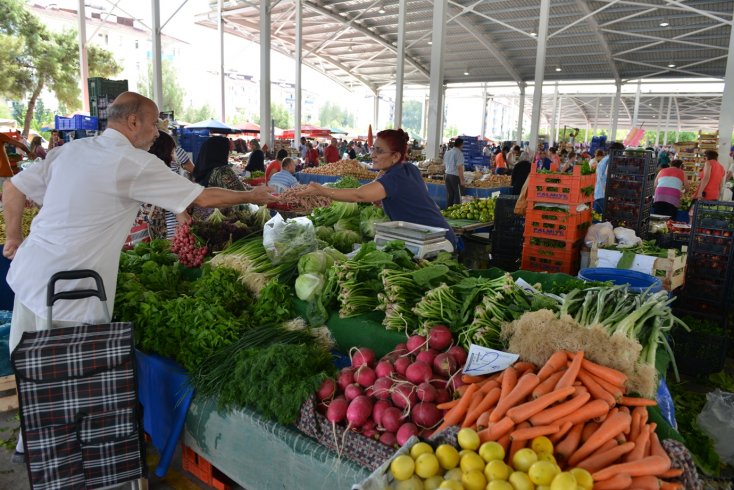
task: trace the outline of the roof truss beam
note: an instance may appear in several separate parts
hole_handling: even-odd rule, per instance
[[[587,14],[586,17],[592,31],[598,39],[603,49],[613,75],[615,81],[620,82],[620,76],[612,55],[611,49],[597,22],[585,1],[583,0],[576,0],[576,6],[583,12]],[[612,2],[611,5],[612,5],[617,2]]]

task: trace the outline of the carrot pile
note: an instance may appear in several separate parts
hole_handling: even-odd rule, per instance
[[[453,425],[474,428],[478,432],[481,442],[495,441],[504,446],[509,462],[517,451],[529,445],[532,438],[545,435],[553,442],[556,461],[563,468],[581,467],[592,473],[596,489],[683,489],[681,484],[665,481],[682,475],[682,470],[671,468],[671,461],[655,433],[656,424],[648,422],[647,407],[657,404],[654,400],[625,396],[626,375],[614,369],[585,360],[583,351],[573,353],[558,351],[539,369],[529,362],[518,362],[500,373],[485,377],[463,376],[464,386],[460,387],[461,398],[437,406],[447,411],[437,433]]]

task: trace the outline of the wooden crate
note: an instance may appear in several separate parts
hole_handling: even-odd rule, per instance
[[[17,387],[14,374],[8,376],[0,377],[0,412],[5,412],[17,409],[18,407]]]
[[[656,258],[653,264],[653,275],[661,280],[665,290],[672,291],[684,285],[685,281],[685,272],[687,261],[687,246],[683,246],[680,254],[675,250],[668,250],[668,258]],[[595,244],[591,250],[589,256],[589,267],[597,267],[599,262],[599,253],[607,252],[607,250],[599,250]],[[647,273],[647,271],[638,271]]]

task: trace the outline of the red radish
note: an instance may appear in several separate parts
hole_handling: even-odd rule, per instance
[[[420,437],[424,439],[428,439],[432,436],[435,431],[434,429],[422,429],[420,433]]]
[[[382,415],[381,422],[382,427],[384,427],[386,431],[395,433],[400,427],[402,423],[403,413],[399,408],[394,407],[390,407],[385,409]]]
[[[391,395],[391,400],[395,406],[404,409],[411,407],[416,401],[415,385],[407,382],[394,386]]]
[[[393,385],[393,381],[387,377],[381,377],[377,379],[372,387],[372,395],[376,398],[380,400],[387,400],[390,396],[390,391]]]
[[[447,386],[450,392],[453,392],[461,386],[465,384],[462,380],[461,377],[457,371],[457,374],[449,378],[449,383],[448,381]]]
[[[418,435],[419,429],[412,423],[404,423],[398,430],[396,434],[396,438],[399,445],[402,446],[414,435]]]
[[[409,337],[406,343],[407,348],[410,353],[415,353],[424,348],[426,344],[426,337],[419,335],[414,335]]]
[[[375,429],[376,425],[375,421],[371,418],[370,418],[361,426],[362,430],[373,429]]]
[[[358,396],[350,402],[346,412],[346,417],[350,427],[354,427],[357,428],[362,426],[369,418],[372,412],[373,405],[371,400],[365,396]]]
[[[379,433],[375,427],[371,427],[367,428],[363,427],[362,430],[361,434],[365,437],[372,439],[376,439],[379,437]]]
[[[326,378],[322,384],[317,393],[319,400],[326,400],[330,399],[334,396],[336,389],[336,382],[331,378]]]
[[[364,365],[370,366],[374,366],[375,360],[376,359],[375,354],[373,350],[365,347],[354,348],[356,349],[352,357],[352,367],[357,368]]]
[[[451,376],[458,370],[456,359],[455,361],[454,357],[447,353],[441,353],[436,356],[433,363],[433,367],[437,374],[447,377]]]
[[[438,404],[447,402],[451,400],[451,396],[448,390],[444,388],[440,388],[442,389],[437,389],[437,393],[436,397],[434,401]]]
[[[385,377],[395,372],[395,369],[392,362],[386,359],[384,359],[377,363],[375,370],[376,377]]]
[[[363,395],[364,393],[361,386],[355,383],[352,383],[345,388],[344,393],[347,400],[351,401],[358,397]]]
[[[346,399],[342,398],[335,398],[329,405],[327,410],[326,417],[330,422],[335,423],[339,423],[343,421],[346,416],[348,407],[348,403]]]
[[[416,361],[409,366],[406,370],[405,375],[408,380],[409,381],[417,385],[423,382],[430,380],[433,374],[430,365],[420,361]]]
[[[389,401],[385,400],[378,400],[373,407],[372,417],[378,426],[382,427],[382,417],[386,409],[392,407],[392,405]]]
[[[418,427],[425,428],[435,427],[442,418],[441,411],[433,403],[425,402],[419,402],[411,409],[411,419]]]
[[[396,440],[396,436],[394,432],[384,432],[380,437],[379,441],[384,444],[391,447],[395,446],[397,442]]]
[[[408,353],[407,343],[401,343],[397,344],[392,352],[401,355]]]
[[[341,370],[339,375],[337,379],[337,383],[342,392],[346,389],[346,387],[354,382],[354,369],[350,368],[351,367],[346,367]]]
[[[363,387],[368,387],[373,385],[376,379],[376,375],[373,369],[366,365],[361,365],[354,374],[354,378],[357,383]]]
[[[428,344],[430,348],[440,351],[448,349],[453,341],[452,334],[449,328],[443,325],[438,325],[431,328],[428,335]]]
[[[435,358],[438,354],[438,352],[432,349],[427,349],[429,350],[422,351],[417,354],[416,359],[418,361],[424,362],[431,367]]]
[[[455,359],[459,367],[463,367],[466,362],[468,355],[465,349],[457,345],[455,345],[448,349],[448,353]]]
[[[427,382],[422,382],[418,387],[416,391],[417,397],[420,400],[426,402],[434,402],[438,394],[438,390],[434,386]]]
[[[407,357],[402,357],[396,360],[394,364],[395,369],[399,374],[404,375],[408,367],[413,361],[410,355]]]

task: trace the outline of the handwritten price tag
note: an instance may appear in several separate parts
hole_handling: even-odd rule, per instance
[[[504,352],[471,344],[469,351],[467,361],[463,370],[464,374],[479,376],[496,372],[501,371],[515,363],[518,359],[519,355]]]

